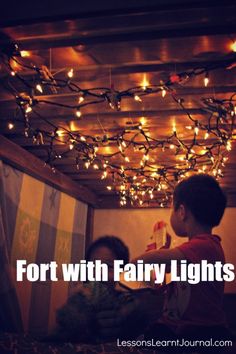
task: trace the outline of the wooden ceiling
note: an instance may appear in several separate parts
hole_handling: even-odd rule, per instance
[[[145,78],[152,86],[166,80],[173,74],[187,71],[199,67],[206,67],[223,62],[230,52],[232,44],[236,39],[236,1],[149,1],[121,1],[117,4],[106,1],[94,2],[88,1],[80,7],[71,1],[58,3],[57,9],[49,7],[44,8],[35,3],[35,10],[27,6],[27,0],[20,10],[12,13],[7,9],[0,24],[1,28],[1,43],[4,48],[9,39],[17,43],[21,49],[29,52],[30,56],[24,59],[28,65],[34,64],[39,67],[45,65],[54,76],[65,78],[69,69],[73,68],[74,72],[73,81],[83,89],[114,86],[116,90],[121,91],[141,85]],[[144,97],[141,102],[128,98],[122,99],[120,111],[112,110],[107,103],[96,104],[83,107],[82,116],[79,120],[65,107],[46,105],[40,106],[40,114],[55,125],[86,135],[97,137],[118,133],[124,129],[137,125],[141,122],[145,132],[154,138],[163,138],[171,134],[173,121],[180,134],[184,134],[185,128],[189,123],[188,117],[170,95],[152,94]],[[236,91],[235,67],[230,70],[220,69],[210,72],[210,82],[206,88],[203,83],[203,77],[199,75],[176,88],[179,97],[183,98],[187,109],[194,119],[204,123],[207,113],[203,110],[202,98],[229,99]],[[55,160],[55,168],[68,176],[79,184],[86,187],[96,195],[99,207],[120,207],[116,189],[108,190],[107,186],[113,183],[111,178],[101,180],[102,171],[91,168],[86,169],[82,163],[77,170],[73,152],[63,156],[66,146],[57,141],[57,152],[62,153],[62,158]],[[16,116],[16,105],[14,97],[2,86],[0,90],[0,131],[7,138],[41,159],[47,161],[49,140],[43,145],[35,145],[31,139],[24,136],[24,125]],[[228,162],[223,172],[225,176],[219,181],[229,196],[229,206],[236,206],[236,147],[233,140]],[[48,90],[35,97],[66,105],[74,105],[78,97],[77,93],[60,90],[53,92]],[[121,156],[114,157],[114,163],[125,166],[134,166],[140,158],[134,151],[130,156],[130,162],[123,161]],[[168,160],[173,163],[175,156],[170,156],[162,151],[158,155],[152,154],[151,158],[161,164]],[[31,122],[34,127],[47,131],[50,127],[36,115],[32,115]],[[100,148],[99,153],[111,154],[117,151],[117,145],[110,143]],[[32,70],[28,69],[21,73],[26,80],[32,76]],[[6,77],[6,71],[2,65],[0,73],[3,81]],[[14,128],[9,130],[8,126],[9,122],[14,122]],[[143,206],[152,207],[159,204],[153,202]]]

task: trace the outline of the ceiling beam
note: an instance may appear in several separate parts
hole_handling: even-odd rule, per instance
[[[40,180],[53,186],[79,200],[95,207],[97,203],[97,199],[96,195],[87,188],[82,186],[60,172],[58,171],[53,172],[49,166],[45,166],[43,161],[39,159],[11,141],[0,135],[0,156],[3,160],[12,165]]]

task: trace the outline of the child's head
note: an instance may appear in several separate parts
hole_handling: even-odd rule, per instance
[[[211,229],[219,224],[224,213],[227,201],[226,197],[223,192],[218,183],[214,178],[206,174],[196,174],[180,182],[175,188],[173,196],[173,211],[171,217],[171,223],[175,233],[179,236],[187,236],[186,223],[190,216],[194,222],[208,229]]]
[[[125,264],[129,262],[129,250],[122,240],[115,236],[102,236],[94,241],[89,247],[86,253],[86,260],[89,261],[101,260],[102,263],[106,263],[108,265],[109,279],[112,282],[114,278],[113,269],[114,260],[123,260]]]

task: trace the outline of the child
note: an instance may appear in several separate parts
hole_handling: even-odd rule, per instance
[[[225,259],[220,238],[212,233],[212,228],[220,224],[226,205],[226,198],[219,185],[213,177],[203,174],[198,174],[190,177],[180,182],[174,190],[173,201],[173,208],[171,218],[171,224],[177,236],[184,237],[188,236],[189,241],[177,247],[167,250],[156,250],[148,252],[136,258],[136,260],[141,259],[146,263],[161,263],[170,264],[170,260],[186,260],[190,263],[200,263],[202,259],[214,264],[217,261],[224,263]],[[162,337],[172,339],[179,337],[200,339],[212,337],[222,336],[224,331],[225,325],[224,313],[222,307],[222,300],[224,289],[224,283],[220,281],[205,281],[194,285],[182,282],[173,282],[167,285],[166,300],[162,317],[159,321],[159,324],[152,327],[146,337],[154,338],[158,338]]]
[[[103,283],[99,282],[88,282],[80,284],[75,292],[68,300],[57,312],[57,327],[47,340],[52,341],[67,341],[97,343],[110,341],[127,336],[129,339],[139,334],[143,329],[146,322],[145,316],[136,299],[131,292],[124,291],[120,291],[115,288],[113,269],[113,263],[116,258],[124,261],[124,263],[128,263],[129,259],[129,251],[127,247],[118,237],[112,236],[103,236],[93,242],[87,251],[86,260],[91,261],[100,260],[108,265],[108,282]]]

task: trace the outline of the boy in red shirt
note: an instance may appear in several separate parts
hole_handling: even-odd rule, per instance
[[[173,197],[173,208],[171,216],[171,224],[177,236],[184,237],[188,237],[189,241],[179,246],[172,249],[165,249],[150,251],[136,258],[136,260],[141,259],[146,263],[164,263],[168,265],[174,260],[180,261],[186,259],[188,263],[199,263],[203,260],[213,264],[218,261],[225,263],[225,259],[220,238],[212,233],[212,228],[220,224],[226,205],[226,198],[217,181],[211,176],[204,174],[198,174],[190,177],[182,181],[176,186]],[[224,289],[224,281],[201,281],[197,284],[190,284],[187,282],[173,282],[167,285],[166,299],[162,318],[151,328],[147,334],[147,338],[154,338],[158,339],[162,338],[173,339],[177,338],[206,339],[213,337],[217,339],[224,337],[225,329],[225,319],[222,307],[222,301]]]

